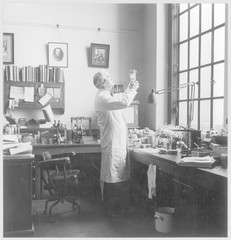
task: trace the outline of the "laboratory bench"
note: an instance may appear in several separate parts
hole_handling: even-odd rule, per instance
[[[148,149],[135,148],[130,151],[131,165],[131,185],[134,192],[137,188],[140,193],[144,195],[143,198],[147,198],[148,194],[148,186],[147,171],[150,164],[156,165],[156,190],[155,203],[156,207],[175,207],[175,232],[177,232],[178,236],[195,237],[227,237],[227,180],[228,176],[227,169],[224,169],[219,166],[215,166],[211,169],[191,167],[179,166],[176,162],[181,158],[181,154],[173,155],[156,153],[156,149],[146,148]]]

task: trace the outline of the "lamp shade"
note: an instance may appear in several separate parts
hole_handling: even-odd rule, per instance
[[[150,104],[156,104],[157,103],[156,100],[156,95],[154,89],[151,90],[153,91],[149,94],[147,102]]]

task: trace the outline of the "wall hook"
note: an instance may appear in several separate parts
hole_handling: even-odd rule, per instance
[[[101,30],[101,28],[98,28],[97,31],[100,32]]]
[[[55,26],[58,28],[61,26],[58,24]]]

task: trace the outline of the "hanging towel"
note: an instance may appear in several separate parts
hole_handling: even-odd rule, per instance
[[[153,196],[156,196],[156,165],[150,164],[147,172],[148,184],[148,198],[151,199],[152,199]]]
[[[101,179],[100,181],[100,185],[101,193],[101,200],[103,203],[103,197],[104,187],[104,183]]]

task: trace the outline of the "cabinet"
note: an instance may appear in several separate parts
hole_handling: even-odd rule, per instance
[[[44,95],[39,95],[38,91],[41,86],[43,86],[45,91],[44,93],[48,92],[49,91],[53,93],[53,95],[51,99],[50,99],[48,103],[50,104],[52,109],[56,109],[60,111],[61,114],[63,114],[65,109],[65,104],[64,97],[65,91],[64,86],[64,82],[59,82],[55,83],[51,82],[26,82],[8,81],[4,81],[4,111],[5,109],[5,112],[9,105],[9,100],[12,99],[12,94],[13,96],[15,95],[11,93],[15,90],[24,92],[25,88],[29,88],[33,89],[33,101],[25,101],[25,99],[22,99],[24,95],[22,94],[17,104],[18,104],[17,108],[28,108],[33,109],[37,108],[38,109],[43,107],[44,106],[39,103],[39,101],[43,96]]]
[[[181,236],[194,236],[207,237],[211,236],[216,237],[223,237],[227,236],[227,211],[226,213],[227,205],[227,196],[219,194],[214,191],[207,189],[191,183],[186,182],[183,180],[176,179],[172,179],[173,187],[173,193],[175,210],[176,230]]]
[[[8,156],[4,158],[3,185],[3,206],[4,224],[4,237],[25,237],[33,236],[32,210],[32,178],[31,176],[33,157],[16,157]]]
[[[139,128],[138,114],[139,108],[138,110],[139,105],[139,101],[138,100],[134,100],[130,106],[125,109],[124,110],[124,115],[129,129],[130,128]]]
[[[157,206],[162,207],[174,207],[173,191],[173,187],[172,176],[168,174],[161,170],[162,169],[158,166],[157,165],[156,176],[156,202]]]
[[[185,183],[181,181],[174,179],[172,179],[173,189],[174,204],[175,210],[175,221],[176,231],[182,235],[187,235],[194,236],[197,234],[199,234],[197,226],[197,223],[199,219],[197,219],[198,215],[198,211],[197,208],[198,206],[196,198],[198,197],[197,190],[197,188],[191,185]]]

